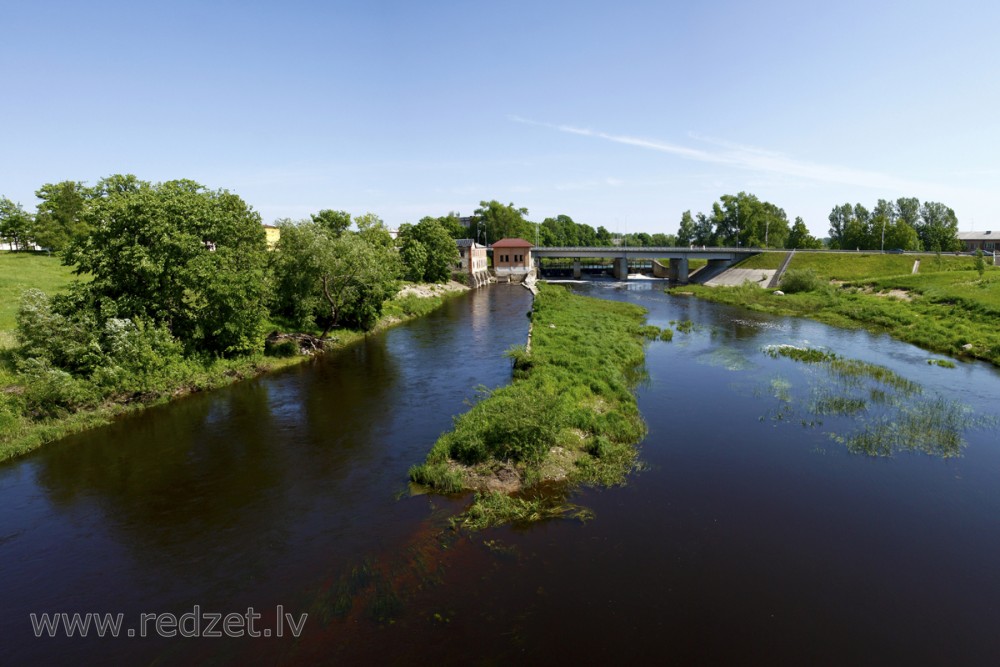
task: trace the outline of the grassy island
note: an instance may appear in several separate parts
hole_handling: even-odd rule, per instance
[[[644,358],[643,339],[662,335],[658,328],[644,325],[645,310],[635,305],[574,295],[562,287],[541,284],[530,315],[532,324],[528,344],[511,350],[515,375],[512,384],[489,391],[468,412],[456,418],[453,429],[439,437],[424,463],[410,469],[411,481],[444,493],[476,490],[473,505],[455,522],[472,530],[493,525],[566,515],[586,517],[587,510],[566,503],[567,494],[578,484],[620,485],[637,463],[637,443],[645,436],[645,425],[640,416],[633,390],[642,373]]]

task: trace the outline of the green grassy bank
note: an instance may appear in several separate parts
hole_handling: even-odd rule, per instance
[[[455,419],[454,428],[437,439],[424,464],[410,468],[411,481],[447,493],[476,490],[473,504],[456,522],[471,530],[504,523],[567,515],[586,516],[586,510],[565,502],[574,486],[583,483],[610,485],[622,483],[637,461],[637,444],[644,436],[645,430],[632,389],[641,376],[644,359],[643,336],[651,338],[663,335],[656,327],[643,326],[645,310],[635,305],[574,295],[563,288],[542,283],[532,309],[530,345],[513,348],[514,376],[512,384],[488,392],[466,413]]]
[[[1000,365],[1000,271],[992,267],[987,268],[982,278],[972,269],[974,258],[966,256],[920,255],[920,273],[911,274],[914,255],[806,254],[795,255],[785,279],[805,276],[815,279],[805,281],[807,288],[780,296],[755,286],[723,287],[686,286],[672,289],[673,294],[692,294],[700,298],[775,314],[807,317],[836,326],[865,329],[889,335],[932,351],[962,358],[974,358]]]
[[[0,462],[18,456],[62,437],[108,423],[121,415],[164,403],[185,395],[217,388],[311,359],[299,353],[294,345],[250,356],[227,359],[208,357],[171,359],[141,379],[142,389],[105,395],[97,389],[69,376],[46,375],[52,382],[27,381],[15,368],[16,343],[15,319],[22,292],[28,288],[36,288],[54,294],[64,290],[74,277],[55,257],[19,253],[0,253],[0,295],[4,296],[0,309]],[[376,331],[422,315],[440,306],[445,299],[464,290],[448,292],[442,289],[424,288],[426,295],[406,294],[387,302]],[[343,348],[365,337],[364,331],[336,330],[326,345],[327,349]]]
[[[48,294],[55,294],[65,289],[74,277],[71,268],[63,265],[56,257],[45,254],[14,252],[0,252],[0,348],[8,348],[14,346],[16,342],[13,333],[16,324],[15,319],[22,291],[29,288],[39,289]]]

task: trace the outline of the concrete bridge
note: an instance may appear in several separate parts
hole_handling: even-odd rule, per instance
[[[582,275],[582,259],[587,258],[613,259],[613,274],[616,279],[627,280],[628,270],[627,264],[630,259],[642,259],[647,260],[670,259],[668,270],[657,262],[653,262],[654,276],[665,278],[679,282],[687,282],[689,274],[688,265],[689,258],[707,259],[709,268],[713,273],[718,269],[722,269],[755,254],[759,254],[763,250],[754,248],[658,247],[532,247],[531,252],[533,258],[573,258],[573,277],[579,279]]]

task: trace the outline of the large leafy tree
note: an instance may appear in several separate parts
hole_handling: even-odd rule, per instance
[[[695,217],[694,245],[709,246],[715,245],[715,236],[713,219],[700,211]]]
[[[88,204],[94,193],[80,182],[65,181],[55,184],[45,184],[34,194],[41,200],[37,207],[33,232],[33,240],[40,246],[56,252],[63,251],[71,242],[84,238],[89,231],[89,225],[85,214]]]
[[[320,327],[324,338],[334,327],[345,326],[369,330],[374,327],[382,313],[384,302],[394,295],[398,286],[399,258],[395,250],[373,234],[365,234],[373,228],[365,224],[360,232],[343,231],[339,234],[322,222],[308,221],[297,224],[284,220],[280,225],[282,233],[274,252],[275,312],[291,319],[296,326],[305,328]]]
[[[350,214],[344,211],[338,211],[329,209],[325,209],[311,215],[312,221],[320,225],[326,229],[334,236],[339,236],[349,229],[352,221]]]
[[[831,249],[848,249],[853,247],[849,244],[856,238],[857,224],[854,213],[854,208],[849,202],[845,204],[833,207],[828,217],[830,224],[829,232]]]
[[[723,195],[717,203],[713,204],[713,220],[716,231],[716,237],[719,242],[726,245],[754,247],[783,247],[789,233],[788,221],[784,210],[769,202],[762,201],[752,194],[741,192],[736,195]]]
[[[32,215],[24,210],[22,206],[5,197],[0,197],[0,241],[11,244],[12,250],[23,250],[29,248],[33,221]]]
[[[438,219],[426,216],[415,225],[403,225],[400,230],[401,254],[406,267],[406,278],[416,282],[442,282],[448,280],[454,265],[460,260],[456,243]]]
[[[78,302],[92,308],[99,320],[114,317],[145,321],[164,327],[190,351],[229,356],[260,349],[265,311],[265,238],[259,215],[237,196],[224,190],[212,191],[188,179],[149,185],[131,177],[110,177],[96,190],[85,211],[83,223],[91,232],[77,238],[66,248],[64,263],[75,266],[77,274],[89,274],[91,280],[76,287]]]
[[[796,217],[789,234],[785,247],[792,249],[817,249],[822,247],[822,242],[811,235],[806,225],[801,217]]]
[[[935,202],[925,202],[920,208],[920,221],[916,227],[916,231],[922,242],[925,250],[936,251],[949,251],[961,249],[962,245],[958,238],[958,221],[954,210],[941,203]]]
[[[480,202],[480,207],[474,211],[473,223],[484,232],[486,243],[490,244],[503,238],[519,237],[528,240],[534,240],[534,227],[524,218],[528,213],[527,208],[518,208],[512,203],[504,205],[495,200]]]

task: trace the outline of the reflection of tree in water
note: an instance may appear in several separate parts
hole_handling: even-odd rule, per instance
[[[193,396],[163,408],[156,408],[41,450],[38,455],[38,482],[51,502],[72,512],[78,505],[101,508],[90,520],[111,532],[124,534],[116,542],[126,547],[137,561],[152,563],[182,576],[211,576],[223,580],[234,575],[233,562],[241,560],[240,571],[253,570],[261,544],[275,542],[259,531],[262,524],[271,532],[285,530],[278,518],[288,509],[273,489],[281,487],[287,469],[272,447],[267,383],[251,382],[210,394]]]
[[[842,432],[831,431],[830,436],[853,452],[873,456],[889,456],[898,452],[921,452],[945,458],[959,456],[966,443],[964,435],[969,430],[993,426],[995,422],[985,417],[974,415],[969,408],[941,396],[926,396],[920,385],[901,376],[885,367],[853,359],[846,359],[825,351],[791,346],[770,346],[763,351],[773,358],[787,358],[823,370],[823,375],[809,375],[808,400],[802,400],[786,379],[771,379],[769,392],[780,404],[770,417],[776,421],[796,421],[807,427],[822,427],[824,418],[851,418],[851,428]]]

